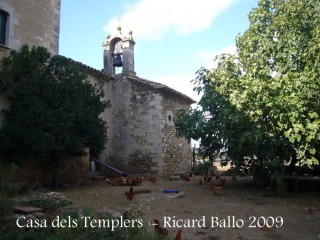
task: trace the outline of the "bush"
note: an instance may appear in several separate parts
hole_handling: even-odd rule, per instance
[[[194,171],[195,175],[204,175],[208,174],[208,170],[209,172],[212,168],[212,163],[208,161],[202,163],[200,163],[195,167]]]
[[[22,228],[20,229],[14,224],[6,228],[1,235],[2,239],[27,240],[35,240],[39,239],[54,240],[106,240],[104,239],[113,240],[139,240],[143,239],[154,240],[162,239],[164,240],[169,238],[162,238],[156,233],[148,233],[145,227],[137,228],[139,227],[125,228],[116,228],[112,232],[110,228],[98,228],[84,227],[84,221],[82,221],[78,218],[71,218],[78,220],[78,226],[74,228],[64,227],[66,228],[51,228],[49,223],[47,228],[29,228],[31,229]]]
[[[0,160],[0,218],[5,217],[9,213],[12,208],[13,203],[12,202],[11,198],[15,196],[19,193],[20,189],[20,187],[16,185],[10,184],[9,185],[9,181],[12,177],[17,168],[18,168],[16,164],[12,163],[7,165],[8,166],[2,166],[4,165]]]

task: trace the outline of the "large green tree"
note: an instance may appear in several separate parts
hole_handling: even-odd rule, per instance
[[[257,161],[263,165],[266,161],[273,165],[279,165],[282,159],[290,162],[292,167],[297,162],[311,166],[319,163],[320,121],[319,117],[320,111],[319,99],[320,81],[320,1],[310,0],[260,0],[257,7],[250,12],[249,17],[250,25],[248,29],[236,39],[237,55],[225,55],[218,57],[218,67],[208,71],[201,77],[207,79],[204,86],[219,95],[221,99],[233,107],[250,122],[253,128],[246,132],[251,138],[252,146],[258,146],[251,154],[259,157],[261,149],[265,149],[265,161]],[[184,113],[180,121],[186,123],[188,119],[195,118],[192,110],[188,113]],[[223,133],[224,124],[215,127],[215,132]],[[212,94],[212,101],[204,103],[214,108],[215,96]],[[225,142],[236,136],[231,134],[222,136]],[[220,108],[221,111],[233,118],[235,113],[228,113],[228,109]],[[239,127],[233,126],[227,130],[235,133]],[[235,146],[229,144],[227,149],[231,152]],[[205,105],[200,101],[201,109],[206,111]],[[192,133],[198,123],[189,128]],[[206,114],[212,118],[212,110]],[[246,133],[242,133],[238,138],[243,138]],[[208,131],[206,135],[212,135],[212,131]]]
[[[8,96],[10,103],[10,109],[2,111],[5,117],[4,124],[0,131],[0,155],[8,160],[28,158],[33,158],[46,165],[48,169],[52,169],[52,182],[55,188],[57,184],[57,173],[59,162],[70,156],[85,154],[85,148],[96,154],[100,153],[103,149],[107,139],[106,132],[106,122],[101,119],[100,115],[110,103],[103,101],[103,91],[86,80],[86,74],[77,66],[64,57],[56,55],[51,55],[44,47],[29,47],[24,45],[19,52],[12,51],[9,57],[5,58],[3,62],[3,70],[0,76],[0,87],[2,93]]]

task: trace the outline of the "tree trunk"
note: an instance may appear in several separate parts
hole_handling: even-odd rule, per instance
[[[293,175],[292,174],[295,168],[296,162],[297,164],[297,159],[295,154],[293,154],[292,158],[289,165],[288,164],[287,172],[289,175]]]
[[[210,153],[209,157],[209,161],[211,165],[212,165],[214,161],[214,158]]]

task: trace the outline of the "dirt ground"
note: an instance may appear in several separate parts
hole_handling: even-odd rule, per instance
[[[320,239],[320,208],[319,193],[306,192],[295,194],[290,192],[276,193],[272,190],[256,190],[249,178],[238,178],[238,181],[232,181],[230,177],[226,177],[226,186],[221,190],[220,195],[216,196],[211,191],[208,183],[199,185],[199,177],[193,176],[190,182],[179,180],[160,180],[154,184],[147,180],[133,189],[150,189],[152,193],[136,194],[130,203],[123,193],[129,190],[129,186],[108,186],[104,180],[93,180],[91,184],[75,187],[66,188],[60,191],[72,199],[79,209],[91,208],[94,213],[106,207],[123,213],[129,210],[136,213],[135,218],[143,220],[143,225],[150,231],[154,231],[153,219],[158,219],[162,226],[166,219],[169,235],[172,240],[180,227],[174,226],[174,218],[176,225],[182,225],[182,239],[207,239],[211,240],[218,239],[251,239],[255,240],[272,239],[282,240],[287,239]],[[177,190],[185,195],[177,198],[177,194],[164,193],[165,189]],[[268,224],[271,228],[262,228],[264,219],[268,220]],[[306,213],[306,208],[310,209],[311,214]]]

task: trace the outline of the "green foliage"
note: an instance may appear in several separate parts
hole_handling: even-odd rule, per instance
[[[250,121],[249,117],[244,114],[234,106],[222,95],[216,89],[218,82],[212,83],[212,79],[218,76],[219,72],[211,71],[202,68],[197,73],[197,78],[193,81],[197,86],[195,89],[203,94],[199,103],[199,107],[195,109],[189,109],[188,111],[182,110],[178,112],[175,123],[177,130],[180,135],[195,139],[200,141],[198,152],[202,156],[213,160],[218,157],[226,158],[223,162],[225,166],[229,161],[234,166],[239,174],[247,174],[255,171],[255,166],[260,165],[266,158],[271,158],[273,162],[273,166],[274,170],[279,167],[279,160],[272,152],[272,140],[264,133],[263,129],[259,128]],[[226,151],[221,156],[221,150]],[[225,58],[228,56],[222,56]]]
[[[194,82],[196,85],[195,90],[203,94],[198,108],[187,111],[181,111],[176,119],[177,130],[181,135],[201,140],[200,147],[200,153],[205,156],[214,156],[222,149],[227,150],[227,159],[243,172],[252,171],[263,168],[267,172],[281,173],[283,169],[283,160],[294,162],[297,160],[306,165],[318,164],[319,154],[320,127],[319,110],[320,66],[320,2],[311,0],[260,0],[258,7],[249,14],[250,25],[248,30],[236,39],[237,55],[229,55],[225,54],[217,57],[218,66],[213,70],[200,69]]]
[[[318,164],[319,155],[316,151],[319,145],[320,135],[319,102],[320,66],[319,62],[320,58],[319,46],[320,42],[320,1],[306,0],[302,1],[296,0],[285,1],[275,0],[259,1],[259,7],[249,14],[250,27],[243,35],[237,38],[237,44],[239,56],[238,60],[243,72],[238,80],[238,85],[231,87],[229,100],[245,113],[255,123],[266,128],[271,137],[285,141],[290,147],[291,157],[299,159],[301,163],[307,165]],[[221,91],[226,91],[225,86]]]
[[[13,176],[17,170],[18,169],[18,165],[14,163],[13,162],[9,164],[5,164],[3,160],[0,157],[0,184],[5,184],[9,182],[9,181]]]
[[[3,186],[0,186],[0,218],[7,216],[10,213],[12,209],[13,203],[11,199],[11,197],[15,191],[15,189],[8,189],[9,186],[5,185],[1,185]]]
[[[34,240],[38,239],[63,240],[86,240],[90,239],[95,240],[103,239],[116,240],[122,239],[123,240],[130,240],[151,239],[149,240],[168,239],[166,238],[161,238],[155,233],[148,232],[144,226],[140,227],[132,227],[116,226],[113,230],[108,224],[94,227],[90,226],[90,224],[85,225],[85,221],[81,216],[90,217],[91,220],[97,220],[101,218],[92,217],[92,209],[86,208],[81,211],[81,213],[77,210],[71,210],[66,206],[70,206],[71,202],[45,198],[40,192],[35,192],[30,200],[23,204],[40,207],[44,209],[46,223],[46,227],[39,228],[35,227],[27,228],[29,227],[18,228],[16,224],[16,218],[0,219],[1,224],[0,227],[1,239]],[[62,225],[56,226],[58,225],[53,226],[52,221],[57,219],[58,215],[60,220],[64,220],[69,221],[69,217],[72,225],[63,227]],[[115,218],[109,215],[105,220],[109,219],[110,220]]]
[[[206,162],[205,162],[197,164],[194,170],[194,174],[197,175],[206,175],[208,173],[209,169],[212,169],[212,163],[208,161]]]
[[[84,149],[88,148],[95,154],[101,153],[107,138],[106,133],[106,123],[101,119],[100,115],[110,103],[101,100],[103,96],[103,91],[89,83],[84,72],[66,58],[61,56],[53,56],[43,47],[29,47],[24,45],[19,52],[12,51],[9,57],[4,59],[4,69],[0,76],[0,90],[8,96],[11,105],[9,110],[3,110],[5,121],[3,127],[0,131],[0,152],[7,160],[22,159],[30,157],[45,160],[46,164],[51,161],[58,160],[63,157],[84,154]]]
[[[16,164],[12,163],[11,163],[6,166],[0,161],[0,217],[3,217],[7,215],[12,210],[13,202],[11,198],[17,195],[20,191],[20,187],[16,185],[8,183],[17,169],[18,168]]]
[[[77,223],[77,227],[74,228],[70,227],[66,227],[64,228],[60,227],[52,228],[49,223],[47,228],[30,228],[26,232],[24,228],[20,229],[15,225],[7,227],[2,235],[3,239],[30,240],[44,239],[49,240],[102,240],[106,239],[111,240],[137,240],[146,239],[151,240],[168,239],[170,238],[164,238],[153,232],[152,233],[148,232],[145,227],[137,228],[139,227],[120,227],[114,228],[114,231],[111,231],[111,228],[105,227],[98,227],[94,228],[89,226],[85,227],[84,220],[79,219],[81,218],[71,218],[71,220],[76,219]]]
[[[52,199],[41,197],[40,192],[34,192],[33,195],[32,199],[28,201],[28,205],[32,206],[36,206],[43,209],[47,214],[51,215],[55,213],[60,208],[70,205],[70,202],[71,201],[62,199],[58,201],[52,201]],[[67,212],[67,214],[71,214],[73,213]]]

